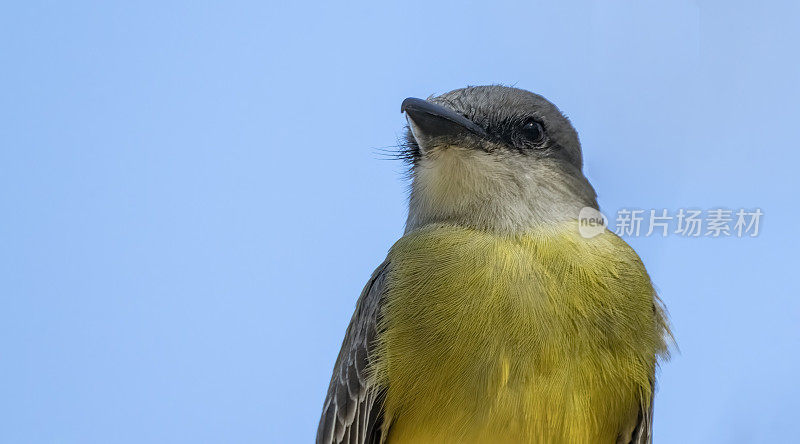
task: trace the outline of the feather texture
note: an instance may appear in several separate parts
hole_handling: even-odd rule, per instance
[[[453,226],[426,227],[403,237],[388,254],[393,266],[387,277],[385,301],[381,309],[375,374],[379,385],[387,387],[384,417],[392,422],[389,443],[582,443],[649,442],[653,382],[658,356],[665,354],[666,325],[647,274],[638,256],[625,242],[610,232],[588,240],[579,236],[576,224],[564,224],[517,235],[501,235]]]
[[[335,364],[318,429],[316,440],[317,444],[369,444],[381,442],[382,412],[382,402],[384,389],[376,384],[369,376],[369,361],[374,349],[380,304],[384,293],[386,272],[388,265],[387,261],[377,268],[365,287],[357,303],[355,312],[347,329],[340,353]]]

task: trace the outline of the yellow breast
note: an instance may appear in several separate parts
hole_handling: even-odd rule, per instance
[[[620,239],[609,232],[591,239],[581,238],[574,224],[517,236],[502,236],[457,227],[431,227],[409,234],[397,242],[389,253],[390,267],[373,375],[386,387],[385,416],[391,423],[390,443],[505,442],[587,443],[614,442],[618,434],[636,419],[640,405],[649,399],[657,353],[663,351],[664,322],[654,304],[654,293],[648,276],[638,256]]]

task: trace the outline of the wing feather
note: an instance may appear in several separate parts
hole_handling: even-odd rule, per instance
[[[639,419],[633,431],[630,443],[633,444],[652,444],[652,420],[654,399],[652,393],[648,407],[644,407],[640,410]]]
[[[339,354],[334,369],[317,432],[316,444],[364,444],[381,443],[381,431],[384,427],[382,415],[382,388],[374,386],[368,379],[367,371],[374,344],[381,300],[385,289],[385,275],[389,264],[386,260],[375,271],[363,290],[348,328]]]

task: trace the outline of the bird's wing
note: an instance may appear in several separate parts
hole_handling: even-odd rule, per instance
[[[636,424],[631,435],[630,444],[652,444],[653,418],[655,387],[655,372],[651,373],[650,388],[650,395],[649,404],[641,406]],[[661,348],[657,353],[657,359],[669,359],[669,344],[675,344],[674,340],[667,321],[666,310],[657,294],[654,294],[655,302],[653,306],[654,313],[656,317],[658,327],[661,329],[664,341]]]
[[[379,444],[382,438],[383,418],[383,388],[374,386],[367,378],[367,371],[373,351],[381,299],[384,292],[386,271],[388,266],[388,259],[377,268],[363,290],[356,306],[355,312],[347,329],[341,350],[336,361],[315,440],[317,444]]]
[[[631,436],[630,444],[652,444],[652,424],[654,395],[654,389],[651,389],[651,395],[649,405],[648,407],[642,406],[639,414],[637,423]]]

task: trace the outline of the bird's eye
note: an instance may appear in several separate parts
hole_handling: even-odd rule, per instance
[[[542,125],[534,119],[529,119],[524,122],[521,131],[525,138],[526,139],[531,142],[537,143],[542,141],[544,137],[544,129]]]

